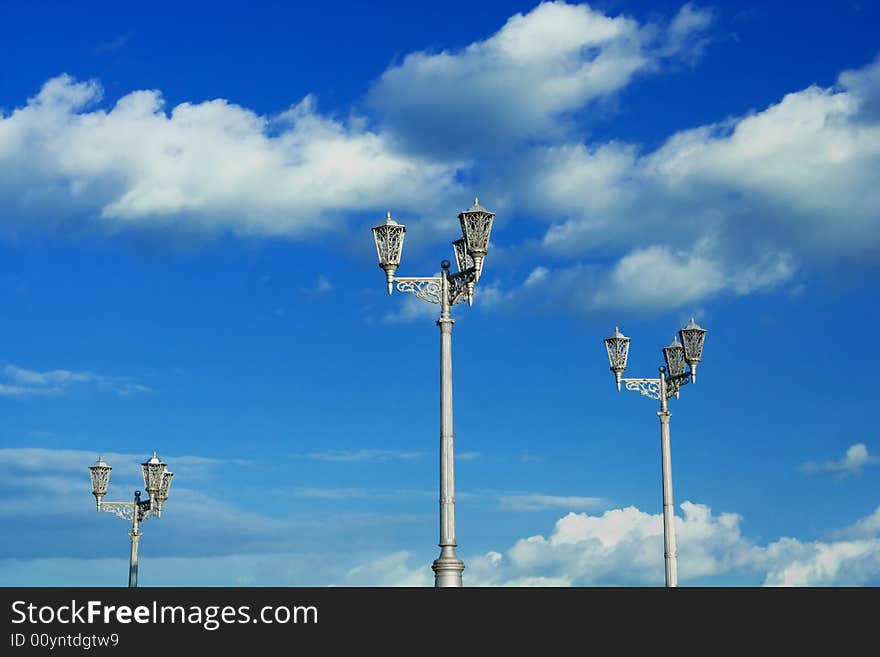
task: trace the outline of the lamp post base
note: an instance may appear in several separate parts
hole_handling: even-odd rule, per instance
[[[449,556],[442,555],[432,563],[432,569],[435,574],[435,587],[462,587],[462,573],[465,567],[464,562],[453,555]]]

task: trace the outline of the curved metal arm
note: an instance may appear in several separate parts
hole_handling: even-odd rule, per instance
[[[645,396],[655,400],[660,400],[660,378],[651,379],[645,378],[624,378],[620,380],[625,384],[625,388],[630,391],[635,391]]]
[[[433,304],[441,304],[441,285],[442,279],[439,277],[421,278],[415,277],[396,277],[394,278],[398,292],[409,292],[414,294],[418,298]]]
[[[472,267],[459,272],[449,277],[449,298],[450,305],[454,305],[463,301],[467,301],[472,293],[472,291],[477,279],[476,267]]]
[[[691,372],[686,372],[682,374],[673,376],[668,376],[666,380],[667,399],[671,399],[673,396],[677,396],[682,386],[689,384],[692,380]]]
[[[623,378],[620,380],[624,383],[627,390],[639,392],[642,395],[654,400],[660,400],[661,393],[660,378],[651,379],[641,378]],[[691,373],[687,372],[679,375],[671,376],[666,376],[666,399],[668,400],[677,395],[682,386],[686,385],[691,382]]]
[[[99,510],[105,512],[112,513],[118,517],[129,522],[133,522],[135,510],[137,510],[138,516],[138,523],[156,515],[156,511],[150,507],[150,500],[145,500],[139,503],[131,502],[103,502]]]

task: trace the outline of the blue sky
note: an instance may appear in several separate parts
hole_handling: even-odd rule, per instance
[[[143,526],[141,585],[429,585],[437,541],[438,341],[434,307],[386,290],[369,231],[389,211],[408,228],[400,275],[434,275],[459,233],[456,217],[475,197],[497,214],[491,247],[473,307],[456,306],[453,337],[458,552],[466,564],[464,585],[661,585],[663,577],[659,436],[654,401],[615,389],[601,340],[617,325],[632,338],[628,376],[654,376],[664,347],[692,315],[709,330],[698,382],[670,404],[681,585],[880,585],[880,451],[873,406],[880,243],[880,53],[874,29],[880,18],[872,3],[634,3],[447,3],[429,10],[417,4],[153,3],[148,10],[109,3],[2,3],[0,83],[0,336],[5,347],[0,368],[0,583],[8,585],[125,585],[128,542],[124,523],[94,510],[86,468],[101,452],[114,467],[108,499],[126,500],[140,484],[137,464],[156,449],[177,474],[165,514]]]

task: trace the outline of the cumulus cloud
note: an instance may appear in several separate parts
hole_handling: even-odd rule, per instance
[[[150,526],[150,535],[155,537],[152,573],[170,585],[381,585],[421,586],[430,584],[431,574],[426,562],[410,568],[413,555],[392,545],[365,544],[355,555],[349,548],[352,540],[390,532],[390,527],[427,523],[435,516],[345,512],[281,516],[239,508],[222,497],[190,487],[192,481],[203,478],[223,480],[223,467],[251,465],[247,461],[164,455],[177,474],[174,493],[161,522]],[[663,581],[663,517],[631,507],[610,509],[595,515],[576,509],[595,506],[595,498],[495,491],[470,494],[497,502],[501,510],[567,509],[548,535],[536,534],[516,541],[509,547],[475,555],[464,553],[466,585],[661,585]],[[114,554],[117,523],[97,518],[90,500],[86,468],[96,455],[78,450],[0,448],[0,513],[7,525],[17,528],[0,547],[0,579],[31,584],[50,573],[65,572],[55,583],[90,581],[90,569],[100,567],[103,577],[118,577],[117,560],[96,557]],[[809,541],[786,536],[762,545],[741,534],[742,517],[735,513],[715,513],[706,505],[684,501],[676,518],[681,582],[698,584],[719,576],[768,585],[859,585],[880,583],[880,509],[823,539]],[[340,500],[363,497],[393,500],[434,495],[428,490],[304,489],[293,492],[300,498]],[[114,467],[111,500],[139,485],[139,464],[145,455],[113,453],[103,455]],[[218,565],[235,564],[236,581],[230,581]],[[281,569],[265,567],[269,563],[286,565]]]
[[[372,86],[365,106],[372,114],[342,120],[320,112],[310,94],[282,113],[265,117],[225,99],[165,106],[159,90],[138,90],[106,104],[99,83],[62,76],[50,80],[24,106],[0,117],[0,230],[8,234],[39,230],[158,231],[167,235],[215,233],[304,238],[317,231],[346,225],[364,211],[376,216],[398,209],[422,224],[412,237],[431,241],[448,238],[449,216],[463,194],[462,179],[495,189],[502,229],[504,213],[549,223],[540,241],[508,246],[508,260],[540,255],[542,264],[525,280],[482,283],[481,304],[555,308],[584,313],[630,310],[652,313],[692,305],[725,294],[752,294],[788,285],[803,268],[840,261],[875,263],[880,250],[880,60],[840,75],[836,85],[793,90],[768,107],[675,133],[652,152],[632,143],[583,141],[583,113],[630,84],[639,75],[662,70],[669,61],[687,60],[705,46],[715,13],[689,2],[663,22],[646,23],[563,2],[547,2],[509,19],[496,33],[456,51],[413,52],[388,68]],[[434,319],[436,309],[413,298],[371,321],[396,322]],[[0,394],[23,394],[21,384],[0,382]],[[541,275],[555,280],[550,293],[536,294]],[[320,279],[313,294],[329,289]]]
[[[634,507],[624,507],[593,516],[583,513],[569,513],[558,520],[550,536],[534,535],[517,541],[504,552],[493,550],[479,556],[466,555],[465,586],[591,586],[595,585],[662,586],[664,582],[662,515],[648,514]],[[713,514],[709,506],[686,502],[681,505],[682,516],[676,516],[679,579],[683,584],[698,584],[719,576],[737,576],[740,581],[773,586],[843,586],[876,585],[880,578],[880,508],[867,519],[837,533],[830,541],[804,541],[786,536],[765,545],[759,545],[743,536],[740,529],[743,517],[734,513]],[[389,557],[395,576],[385,584],[405,584],[420,576],[423,569],[408,567],[406,553],[397,553]]]
[[[880,252],[880,137],[880,58],[863,68],[842,73],[836,85],[826,88],[814,86],[785,95],[780,101],[760,111],[676,133],[654,152],[642,153],[638,145],[615,142],[592,144],[571,142],[535,147],[503,172],[516,202],[551,224],[540,242],[545,256],[576,261],[552,271],[556,299],[549,305],[588,312],[609,308],[669,309],[727,293],[744,295],[773,289],[791,281],[800,268],[837,261],[872,262]],[[538,269],[523,283],[506,287],[505,294],[533,304],[529,290]],[[584,264],[591,253],[599,264]]]
[[[642,24],[630,17],[607,15],[585,4],[574,5],[563,2],[543,2],[526,14],[514,14],[492,37],[472,43],[459,51],[417,52],[407,55],[400,64],[388,68],[372,88],[367,102],[381,115],[389,129],[412,149],[447,156],[457,156],[502,149],[530,137],[552,137],[565,131],[565,116],[623,88],[639,73],[654,70],[668,57],[691,53],[700,41],[696,38],[712,23],[712,13],[689,3],[666,25]]]
[[[552,269],[541,266],[534,268],[522,283],[503,289],[497,284],[482,291],[481,303],[491,308],[514,308],[526,306],[555,312],[561,310],[582,313],[621,311],[651,314],[681,307],[693,308],[695,304],[724,292],[741,295],[771,288],[789,279],[795,270],[791,260],[785,253],[765,257],[753,263],[743,264],[719,262],[705,245],[698,245],[691,250],[679,249],[664,245],[633,249],[611,265],[587,265],[582,263]]]
[[[242,235],[279,235],[299,237],[327,226],[340,226],[340,215],[366,211],[378,213],[389,207],[411,208],[436,206],[454,188],[455,167],[396,152],[384,135],[366,129],[364,120],[353,118],[346,123],[320,114],[311,95],[277,116],[267,117],[223,99],[195,103],[185,102],[167,110],[158,90],[138,90],[121,97],[108,109],[98,106],[103,92],[97,81],[79,81],[63,74],[46,82],[38,94],[0,120],[0,204],[7,233],[31,228],[120,230],[124,228],[157,229],[196,234],[227,231]]]
[[[344,579],[345,584],[351,586],[415,586],[422,587],[429,586],[433,580],[433,574],[429,567],[411,569],[407,563],[412,554],[406,551],[400,551],[368,563],[356,566],[347,572]]]
[[[848,448],[843,458],[836,461],[830,460],[819,463],[808,462],[802,465],[802,471],[807,474],[833,474],[840,478],[852,475],[860,476],[864,468],[869,465],[878,464],[878,458],[869,453],[865,443],[857,443]]]
[[[107,390],[123,396],[151,391],[149,387],[135,382],[128,378],[102,375],[87,371],[75,371],[60,369],[42,372],[30,370],[6,363],[0,371],[0,375],[8,382],[0,382],[0,395],[11,396],[28,396],[63,395],[73,387],[81,385],[92,385],[101,390]]]
[[[656,151],[639,156],[634,145],[612,143],[598,146],[567,144],[534,151],[536,160],[525,165],[533,174],[522,200],[543,208],[555,222],[544,238],[544,246],[557,253],[578,253],[590,246],[639,244],[659,233],[673,244],[693,244],[696,239],[712,238],[716,244],[747,250],[747,254],[786,251],[813,258],[829,255],[853,259],[875,254],[880,244],[876,229],[880,198],[876,183],[880,150],[880,122],[869,118],[864,110],[868,81],[855,85],[853,80],[872,80],[880,59],[858,74],[842,75],[838,86],[830,88],[813,87],[786,95],[779,103],[750,115],[676,133]]]
[[[779,102],[753,114],[676,133],[654,152],[639,156],[634,145],[610,144],[594,147],[573,143],[536,152],[542,166],[535,167],[530,196],[534,203],[547,204],[569,218],[553,225],[544,238],[545,247],[558,252],[577,252],[587,245],[638,242],[636,235],[662,234],[672,241],[691,243],[706,236],[737,249],[753,244],[767,251],[791,251],[803,257],[835,256],[852,259],[876,253],[880,242],[875,224],[880,213],[880,193],[876,184],[880,150],[880,124],[869,110],[872,86],[880,75],[880,58],[862,70],[841,74],[838,86],[827,88],[812,87],[788,94]]]
[[[468,585],[663,585],[663,515],[648,514],[633,507],[608,510],[598,517],[583,513],[570,513],[558,520],[550,536],[536,535],[519,540],[505,552],[492,551],[468,561]],[[763,546],[756,544],[741,534],[742,517],[734,513],[713,514],[709,506],[686,502],[680,506],[683,515],[675,517],[681,582],[694,582],[704,578],[728,574],[757,578],[766,585],[806,586],[817,585],[860,585],[877,581],[880,576],[880,526],[858,522],[859,539],[805,542],[794,538],[783,538]]]

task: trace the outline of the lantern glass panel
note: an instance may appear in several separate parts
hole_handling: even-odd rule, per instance
[[[666,362],[667,371],[670,376],[678,376],[684,373],[686,368],[685,351],[683,347],[675,337],[672,343],[663,349],[664,358]]]
[[[455,251],[455,255],[458,268],[459,271],[464,271],[474,266],[474,260],[467,251],[467,247],[465,238],[460,238],[452,243]]]

